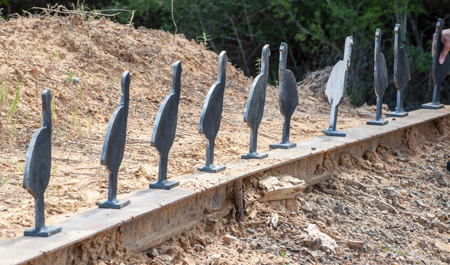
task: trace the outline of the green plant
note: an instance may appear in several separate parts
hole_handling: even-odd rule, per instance
[[[78,96],[81,101],[82,97],[82,93],[83,89],[81,86],[80,88],[77,95],[78,95]]]
[[[59,202],[60,202],[60,198],[59,185],[57,184],[55,184],[55,186],[57,193]]]
[[[55,173],[58,167],[57,164],[52,171],[51,174],[52,175]]]
[[[24,166],[19,162],[17,162],[19,169],[23,174],[24,172]]]
[[[202,35],[201,36],[197,36],[196,39],[197,43],[198,43],[202,42],[205,47],[205,48],[209,49],[210,47],[209,43],[207,42],[210,41],[213,39],[212,36],[213,35],[208,35],[203,31]]]
[[[256,74],[257,73],[258,75],[261,71],[261,61],[262,59],[258,57],[255,61],[255,67],[257,70]]]
[[[376,244],[381,248],[379,249],[384,249],[386,253],[388,250],[388,245],[386,244],[380,245],[382,244],[378,243]]]
[[[73,80],[72,73],[69,69],[68,73],[69,79],[69,85],[72,85]]]
[[[137,156],[133,153],[132,152],[133,157],[136,162],[138,161],[137,158]]]
[[[11,177],[7,177],[5,178],[4,178],[0,184],[0,189],[10,178],[11,180]]]
[[[60,59],[59,51],[58,50],[55,54],[56,59],[59,61]]]
[[[278,249],[279,255],[282,257],[283,261],[282,259],[282,264],[288,265],[290,264],[285,262],[286,256],[286,252],[282,252],[279,250]]]
[[[10,144],[12,144],[14,139],[15,139],[16,133],[17,132],[16,127],[16,121],[14,121],[11,125],[8,133],[10,142]]]
[[[8,111],[8,122],[11,122],[11,119],[12,117],[15,113],[17,109],[18,105],[18,99],[21,86],[21,84],[20,82],[16,89],[15,94],[14,100],[12,101]]]

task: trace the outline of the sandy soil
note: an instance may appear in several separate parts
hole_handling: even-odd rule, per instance
[[[168,178],[193,172],[204,163],[206,139],[197,132],[203,102],[210,87],[216,81],[218,55],[182,35],[174,35],[158,30],[128,27],[105,19],[87,21],[77,17],[64,17],[43,16],[26,18],[21,17],[0,23],[0,73],[2,100],[0,105],[1,127],[0,184],[0,240],[22,235],[24,230],[34,226],[34,200],[21,186],[28,144],[34,131],[41,126],[41,106],[40,95],[43,90],[49,88],[53,96],[53,123],[52,176],[45,195],[47,224],[53,224],[82,210],[95,207],[98,202],[106,199],[108,183],[106,170],[100,165],[99,159],[107,124],[120,99],[120,78],[124,70],[131,71],[131,97],[125,155],[119,174],[118,193],[122,195],[148,187],[149,183],[156,180],[158,172],[158,153],[149,143],[158,108],[171,88],[172,65],[178,60],[183,61],[182,88],[176,139],[169,156]],[[227,77],[222,124],[216,141],[215,160],[218,165],[241,159],[240,155],[248,152],[250,130],[243,121],[245,103],[253,79],[244,76],[242,72],[229,63],[227,67]],[[308,88],[323,87],[326,78],[316,82],[311,78],[299,85],[300,103],[291,121],[291,141],[298,142],[321,134],[321,130],[328,128],[329,106],[318,94]],[[269,150],[268,145],[281,140],[282,118],[278,108],[278,88],[268,85],[267,90],[266,107],[258,139],[258,151]],[[355,109],[344,103],[339,112],[338,130],[360,125],[373,116],[373,108]],[[16,112],[11,112],[16,91],[18,102]],[[79,80],[77,84],[69,83],[70,76]]]
[[[375,151],[366,152],[363,157],[355,157],[348,153],[342,152],[337,162],[326,160],[316,173],[329,175],[329,180],[306,189],[294,199],[266,202],[259,200],[266,191],[260,188],[259,181],[271,176],[248,177],[244,183],[244,203],[247,219],[242,223],[237,223],[232,213],[226,218],[208,219],[179,236],[145,252],[136,254],[121,252],[114,256],[100,255],[93,258],[85,251],[85,261],[96,264],[270,264],[450,264],[450,212],[449,197],[450,173],[444,168],[450,155],[449,121],[439,123],[424,136],[414,128],[405,133],[401,148],[394,149],[380,144]]]

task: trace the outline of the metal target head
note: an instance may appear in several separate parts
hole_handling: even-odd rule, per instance
[[[118,172],[123,158],[126,139],[127,120],[129,108],[129,98],[130,76],[129,72],[125,71],[122,76],[121,83],[121,99],[120,104],[116,109],[113,114],[108,125],[101,156],[101,164],[106,166],[109,173],[108,198],[105,202],[100,203],[98,206],[101,208],[105,208],[120,209],[130,204],[130,200],[117,200],[117,190]]]
[[[444,26],[444,22],[442,19],[438,19],[436,27],[435,37],[433,41],[434,46],[432,62],[432,77],[434,84],[433,95],[433,99],[431,103],[423,104],[422,107],[429,109],[437,109],[442,108],[445,106],[439,102],[440,94],[440,90],[442,83],[445,79],[449,73],[450,69],[450,63],[449,54],[447,54],[443,63],[444,64],[440,64],[439,61],[440,54],[444,46],[442,42],[442,33]]]
[[[376,119],[369,120],[367,123],[369,125],[377,125],[382,126],[388,124],[388,121],[382,119],[382,98],[388,85],[386,64],[384,55],[381,51],[381,30],[377,28],[375,35],[374,63],[374,83],[375,93],[377,97],[377,102]]]
[[[251,129],[249,153],[241,156],[242,159],[259,159],[266,158],[269,154],[260,154],[256,152],[257,147],[257,143],[258,129],[263,116],[265,103],[266,89],[268,78],[269,65],[270,49],[269,45],[265,45],[262,51],[261,62],[261,72],[255,79],[250,90],[249,96],[247,102],[244,116],[244,120],[247,124],[250,129]]]
[[[181,75],[182,71],[181,62],[177,61],[173,66],[172,85],[172,91],[164,100],[159,110],[156,120],[151,140],[151,145],[156,148],[160,156],[159,165],[158,181],[154,183],[150,184],[150,188],[159,189],[171,189],[179,185],[179,181],[171,181],[167,180],[167,170],[168,154],[174,142],[177,124],[178,108],[180,98],[181,84]]]
[[[295,110],[299,102],[297,86],[294,74],[288,69],[286,69],[287,61],[288,45],[283,42],[280,46],[280,54],[278,74],[279,78],[279,103],[280,111],[284,118],[283,127],[283,134],[281,143],[271,144],[269,148],[278,148],[287,149],[291,148],[296,147],[296,144],[289,141],[290,131],[290,121],[291,117]]]
[[[49,89],[45,89],[42,94],[42,109],[43,123],[42,127],[37,130],[33,136],[28,149],[27,158],[25,165],[23,187],[35,198],[35,228],[24,231],[24,236],[32,236],[47,237],[62,231],[62,227],[45,227],[45,215],[44,194],[50,180],[51,164],[51,136],[52,132],[51,101],[51,94]]]
[[[218,75],[217,82],[213,84],[209,91],[204,104],[200,120],[199,129],[199,133],[204,134],[208,141],[207,145],[205,166],[198,168],[200,171],[212,173],[221,172],[227,168],[224,166],[218,166],[213,164],[214,160],[214,151],[215,139],[219,130],[222,116],[224,91],[226,84],[226,75],[227,55],[225,51],[222,51],[219,56],[218,71]]]
[[[407,84],[410,79],[410,72],[408,55],[403,47],[401,47],[401,43],[402,39],[401,34],[401,24],[396,24],[394,31],[395,32],[394,47],[394,81],[397,91],[397,103],[395,112],[387,113],[386,116],[391,117],[404,117],[409,114],[403,110],[404,90]]]
[[[325,93],[331,106],[329,129],[321,131],[328,136],[335,136],[344,137],[347,135],[343,132],[336,130],[338,109],[339,104],[340,104],[346,88],[347,78],[351,60],[351,55],[353,43],[352,35],[346,38],[344,52],[344,58],[335,64],[331,72],[328,80],[326,88]]]

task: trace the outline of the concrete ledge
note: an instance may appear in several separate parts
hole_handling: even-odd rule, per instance
[[[389,124],[385,126],[371,126],[363,125],[345,130],[347,137],[337,137],[321,136],[298,143],[296,148],[285,150],[276,149],[269,152],[269,157],[262,161],[240,160],[227,165],[227,170],[220,174],[195,173],[177,178],[182,183],[181,187],[169,191],[157,190],[144,190],[127,197],[131,201],[131,205],[120,210],[108,209],[93,209],[66,220],[57,225],[63,227],[62,232],[48,238],[19,237],[0,242],[0,250],[1,264],[65,264],[69,251],[73,251],[73,246],[83,241],[114,230],[120,227],[124,235],[123,245],[131,251],[139,252],[165,241],[172,236],[176,235],[193,226],[200,221],[206,209],[211,211],[222,209],[217,215],[225,215],[229,213],[229,209],[223,209],[224,204],[233,184],[236,180],[266,172],[273,174],[289,174],[304,180],[310,185],[318,183],[326,179],[322,176],[314,174],[317,166],[322,164],[325,154],[332,159],[337,159],[340,153],[344,151],[360,157],[364,152],[374,150],[381,143],[395,148],[400,145],[404,133],[412,127],[418,128],[419,133],[436,126],[436,122],[440,119],[450,119],[450,113],[447,108],[436,110],[427,110],[423,109],[411,112],[407,117],[394,120],[389,119]],[[190,181],[208,183],[198,190],[187,190],[182,188],[184,183]]]

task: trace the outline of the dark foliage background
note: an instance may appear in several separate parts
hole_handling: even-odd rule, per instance
[[[389,86],[384,97],[384,102],[394,109],[396,94],[393,78],[393,40],[395,23],[402,24],[404,44],[410,59],[411,79],[406,89],[405,106],[407,110],[418,108],[423,103],[431,100],[433,85],[431,77],[431,40],[437,18],[443,18],[446,24],[450,26],[450,0],[326,0],[320,1],[297,0],[174,0],[174,16],[178,29],[178,33],[183,33],[187,38],[206,42],[208,47],[218,53],[226,49],[229,59],[249,76],[255,76],[259,70],[257,66],[262,47],[269,43],[272,51],[269,82],[277,84],[278,48],[282,40],[289,45],[289,67],[300,81],[308,71],[318,70],[334,64],[343,57],[343,47],[346,36],[353,36],[354,42],[351,68],[347,92],[353,104],[358,106],[364,103],[375,104],[376,99],[373,90],[373,61],[374,35],[377,28],[382,29],[382,51],[386,58],[389,80]],[[58,4],[73,5],[74,9],[96,10],[117,9],[135,10],[132,22],[136,27],[141,26],[175,32],[171,11],[172,0],[106,0],[94,1],[86,0],[82,4],[59,0]],[[31,7],[53,5],[58,1],[34,0],[0,0],[5,18],[14,13],[22,14],[22,10],[34,12]],[[448,103],[450,99],[450,83],[447,79],[441,93],[441,102]],[[123,12],[116,20],[129,23],[133,12]]]

